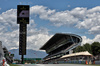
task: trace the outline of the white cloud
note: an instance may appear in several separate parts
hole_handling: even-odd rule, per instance
[[[99,30],[100,32],[100,25],[99,27],[100,23],[100,6],[95,7],[91,9],[83,8],[84,7],[79,7],[75,8],[70,11],[68,10],[57,12],[56,10],[52,10],[46,7],[42,6],[39,6],[37,5],[30,8],[30,10],[31,15],[33,15],[37,16],[37,14],[40,18],[41,19],[48,20],[55,26],[59,26],[57,27],[64,26],[71,26],[79,28],[88,29],[89,32],[93,34],[97,34],[99,35],[96,35],[94,39],[90,39],[85,36],[81,37],[83,38],[83,40],[82,44],[89,43],[91,43],[95,41],[99,41],[99,39],[100,35],[97,33],[100,33]],[[18,31],[19,32],[18,28],[19,26],[16,21],[16,9],[9,9],[11,10],[7,10],[7,11],[2,13],[1,15],[0,13],[0,35],[1,39],[0,40],[3,41],[3,45],[8,46],[6,47],[10,47],[7,49],[18,48],[18,43],[19,45],[18,40],[19,35]],[[35,49],[35,50],[39,50],[39,48],[53,35],[49,35],[48,31],[49,31],[48,29],[44,28],[39,29],[35,28],[36,26],[36,25],[33,19],[29,20],[31,21],[29,25],[28,26],[28,36],[27,40],[28,42],[27,44],[28,48]]]
[[[75,18],[79,19],[79,21],[84,19],[86,14],[87,14],[86,11],[87,13],[87,8],[79,7],[77,7],[75,8],[70,11],[69,11],[71,15]]]
[[[38,16],[42,19],[48,20],[55,26],[59,26],[57,27],[64,26],[68,26],[73,27],[71,26],[79,28],[80,30],[80,28],[87,29],[89,29],[87,30],[91,33],[97,33],[97,31],[92,29],[95,29],[93,28],[100,25],[100,6],[99,6],[89,9],[81,7],[77,7],[69,11],[69,10],[62,11],[58,12],[55,11],[57,10],[52,10],[48,8],[43,6],[37,6],[39,5],[31,7],[31,14],[40,15]]]
[[[99,24],[100,26],[100,6],[99,6],[89,9],[81,7],[77,7],[69,11],[69,10],[62,11],[58,12],[55,10],[54,9],[52,10],[47,7],[41,6],[36,5],[36,6],[31,7],[31,15],[37,15],[41,18],[39,19],[49,20],[53,25],[58,27],[62,26],[66,26],[75,27],[81,29],[81,28],[86,29],[87,29],[89,33],[93,34],[97,34],[96,35],[94,38],[94,39],[87,38],[86,36],[82,36],[83,39],[82,44],[89,43],[91,44],[92,43],[95,41],[96,41],[100,42],[99,39],[100,41],[100,36],[99,34],[100,28]],[[39,42],[34,42],[34,44],[38,44],[40,42],[42,43],[43,40],[39,40]],[[32,40],[33,39],[35,39],[35,37],[31,37],[31,36],[29,37],[33,38],[29,40],[27,40],[31,42]],[[52,36],[48,36],[48,32],[47,30],[46,37],[48,38]],[[39,34],[36,36],[42,36],[43,38],[44,33],[42,34],[43,35]],[[31,32],[33,32],[32,30]],[[45,38],[44,40],[46,40]]]
[[[0,9],[1,11],[1,7]]]
[[[94,42],[94,40],[92,39],[87,38],[86,36],[82,36],[82,44],[80,45],[83,45],[87,43],[91,43],[90,44]]]
[[[16,17],[17,19],[16,15],[16,11],[17,13],[16,9],[11,9],[7,11],[2,13],[1,15],[0,13],[0,26],[3,26],[1,25],[6,26],[5,29],[10,28],[17,29],[18,24],[17,26],[16,21]]]
[[[39,5],[31,7],[31,14],[35,14],[40,16],[39,17],[42,19],[49,20],[56,26],[60,26],[65,25],[69,26],[68,25],[74,24],[79,20],[77,18],[73,18],[75,17],[73,16],[68,12],[70,11],[66,11],[56,12],[55,10],[51,10],[46,7],[42,6],[37,6]],[[72,19],[73,19],[73,20],[72,21]]]
[[[35,50],[39,50],[39,48],[45,44],[47,40],[49,40],[51,36],[47,34],[48,35],[44,34],[35,34],[37,35],[28,36],[28,44],[29,42],[28,48],[35,49]]]
[[[0,39],[1,37],[0,41],[2,41],[3,45],[7,47],[7,49],[12,49],[20,47],[19,46],[19,40],[18,42],[19,38],[19,26],[16,21],[17,21],[16,18],[17,20],[16,13],[17,12],[16,9],[9,9],[11,10],[7,10],[7,11],[2,13],[1,15],[0,13]],[[27,48],[30,49],[39,50],[39,48],[53,35],[49,35],[48,30],[49,32],[49,30],[45,28],[41,28],[39,29],[35,28],[36,26],[36,25],[33,19],[31,19],[30,22],[31,23],[27,25],[28,27],[28,28],[27,32],[28,30],[27,34],[28,32],[27,37],[28,35],[27,42],[28,40],[27,44]]]
[[[98,34],[98,36],[97,34],[93,40],[99,42],[100,42],[100,34]]]
[[[40,29],[36,29],[36,28],[32,29],[31,27],[33,26],[31,25],[30,27],[28,27],[29,29],[28,29],[28,37],[27,37],[28,45],[27,45],[28,47],[27,47],[28,49],[30,48],[30,49],[39,50],[40,47],[43,46],[51,38],[52,35],[49,35],[49,33],[48,33],[49,30],[45,28],[42,27]],[[31,28],[31,29],[30,28]]]
[[[55,10],[51,10],[46,8],[48,7],[40,6],[37,5],[30,8],[30,10],[31,14],[40,15],[39,17],[42,19],[46,19],[47,20],[49,16],[53,14],[54,12],[55,14]]]
[[[97,35],[92,39],[85,37],[87,36],[82,36],[82,45],[86,44],[87,43],[92,44],[94,42],[100,42],[100,34]]]
[[[83,28],[88,29],[90,33],[95,34],[96,34],[100,33],[99,31],[100,19],[99,20],[100,16],[100,6],[96,6],[98,7],[95,7],[91,9],[86,10],[85,13],[86,13],[84,17],[85,17],[83,20],[76,25],[78,28]]]
[[[100,6],[97,6],[93,8],[88,10],[89,13],[95,13],[93,12],[97,13],[95,12],[100,12]]]
[[[91,29],[93,27],[99,26],[100,25],[100,21],[99,16],[100,18],[100,13],[95,13],[95,12],[91,14],[87,14],[87,16],[83,21],[78,24],[77,25],[78,29],[79,28]]]
[[[93,27],[88,31],[92,34],[100,34],[100,26],[96,26],[94,27]]]

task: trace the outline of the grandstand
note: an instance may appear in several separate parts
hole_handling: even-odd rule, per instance
[[[2,56],[2,58],[5,57],[7,62],[8,63],[12,63],[14,55],[14,54],[9,53],[8,49],[3,45],[2,44],[1,40],[0,43],[0,60]]]
[[[13,62],[13,56],[12,55],[5,46],[1,47],[3,48],[4,56],[6,59],[7,63],[9,63],[9,64]]]
[[[74,48],[80,45],[81,45],[82,39],[80,36],[73,34],[68,34],[58,33],[56,34],[49,40],[39,49],[41,50],[45,50],[48,55],[44,58],[44,63],[51,63],[49,62],[54,61],[54,64],[56,60],[63,56],[67,54],[71,54]]]

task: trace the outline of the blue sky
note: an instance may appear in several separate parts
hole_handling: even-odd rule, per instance
[[[31,11],[30,18],[30,24],[28,26],[28,43],[26,43],[30,45],[27,47],[32,49],[33,45],[35,49],[35,50],[39,50],[37,49],[41,46],[48,40],[56,33],[71,33],[79,35],[83,38],[83,40],[82,44],[87,43],[91,43],[95,41],[99,41],[100,37],[100,25],[99,27],[100,22],[99,18],[100,10],[100,0],[0,0],[0,32],[1,30],[0,36],[2,37],[1,41],[3,42],[3,45],[7,45],[5,46],[10,47],[9,49],[19,48],[18,47],[18,27],[19,27],[16,21],[17,17],[16,18],[16,13],[17,5],[30,5],[30,13]],[[41,43],[39,47],[38,44],[40,43]],[[13,41],[11,40],[14,39]],[[13,46],[10,46],[11,45]]]
[[[47,7],[51,9],[55,9],[59,11],[62,11],[68,9],[66,10],[70,10],[77,7],[81,7],[92,8],[96,6],[99,6],[100,5],[100,1],[98,0],[8,0],[10,1],[6,0],[0,0],[0,7],[2,8],[2,12],[1,10],[0,13],[9,9],[13,8],[17,8],[16,5],[28,5],[32,6],[37,5],[42,5]],[[70,5],[70,7],[67,6]]]

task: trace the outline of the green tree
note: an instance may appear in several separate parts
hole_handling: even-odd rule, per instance
[[[99,54],[100,54],[100,43],[99,42],[95,42],[93,43],[92,43],[91,47],[93,55],[95,56]]]
[[[77,47],[73,50],[74,54],[75,52],[79,52],[86,51],[84,47],[83,46],[79,46]]]
[[[84,49],[90,53],[92,54],[92,52],[91,45],[88,43],[87,43],[83,45]]]

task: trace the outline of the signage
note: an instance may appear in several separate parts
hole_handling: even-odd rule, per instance
[[[29,24],[29,5],[18,5],[17,8],[17,24]]]
[[[24,58],[24,60],[42,60],[42,58]]]
[[[23,63],[24,59],[23,61],[24,56],[23,55],[26,55],[26,46],[27,40],[26,42],[27,36],[27,24],[29,24],[29,5],[18,5],[17,8],[17,24],[20,24],[19,33],[19,55],[22,55],[22,58],[21,57],[22,61],[21,63],[23,64]]]

